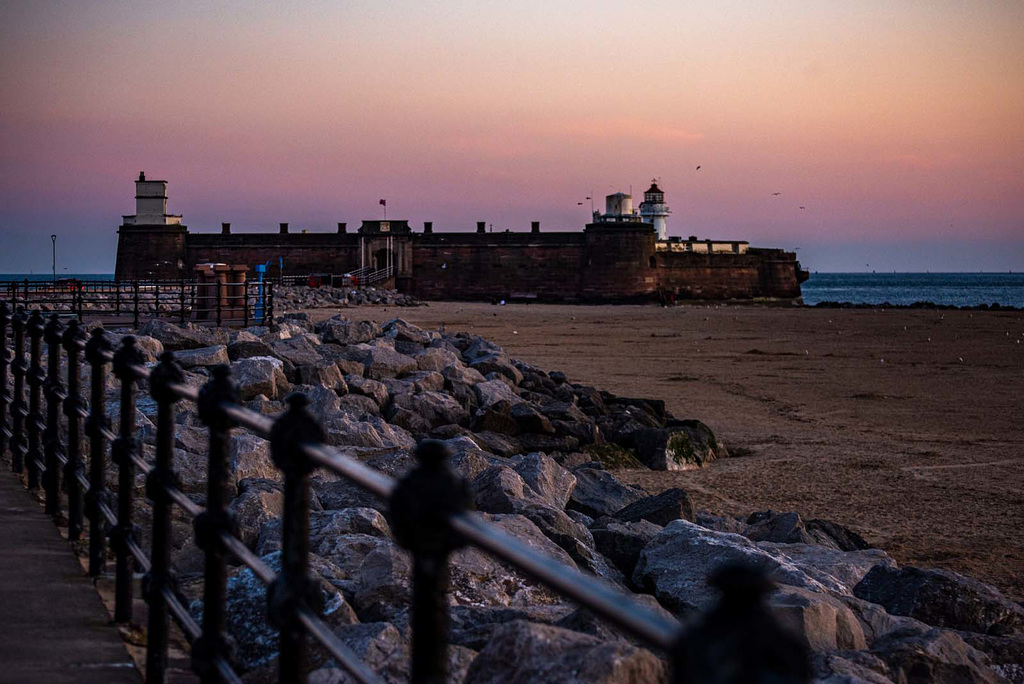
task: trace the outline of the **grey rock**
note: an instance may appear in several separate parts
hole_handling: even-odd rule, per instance
[[[719,445],[712,431],[705,425],[697,421],[681,421],[678,425],[668,428],[643,428],[632,433],[638,459],[651,469],[658,470],[683,470],[702,467],[715,458]]]
[[[640,553],[661,530],[660,526],[644,520],[629,522],[620,521],[614,518],[606,517],[595,521],[590,530],[595,547],[604,557],[608,558],[625,577],[632,578]]]
[[[887,663],[894,682],[928,682],[938,684],[957,684],[962,682],[995,683],[1005,681],[991,667],[991,662],[984,654],[968,646],[955,632],[933,629],[923,634],[913,631],[904,632],[898,631],[889,634],[875,642],[871,649],[871,653]]]
[[[841,585],[828,577],[813,578],[784,558],[774,556],[760,549],[747,538],[735,534],[715,532],[683,520],[677,520],[668,525],[652,539],[642,551],[633,574],[634,585],[655,596],[669,610],[682,615],[708,609],[714,604],[716,592],[705,582],[710,573],[725,564],[740,563],[762,570],[773,581],[826,594],[830,589],[841,590]]]
[[[891,569],[896,569],[896,562],[884,552],[877,549],[844,552],[828,547],[815,544],[780,544],[769,542],[761,542],[756,545],[761,549],[778,556],[783,556],[791,563],[813,576],[818,573],[826,573],[840,582],[844,589],[843,593],[852,595],[854,587],[865,577],[872,568],[879,565]]]
[[[781,543],[798,543],[805,544],[814,543],[814,538],[808,534],[800,516],[796,512],[784,513],[776,513],[772,511],[751,514],[747,521],[747,527],[743,534],[754,541],[763,541]]]
[[[854,595],[861,599],[882,605],[891,614],[911,617],[931,625],[1000,636],[1020,634],[1024,628],[1024,608],[1008,600],[996,589],[979,581],[946,570],[909,567],[898,569],[879,565],[872,568],[854,589]]]
[[[443,368],[441,372],[446,382],[446,386],[450,389],[452,384],[456,384],[472,386],[485,381],[484,376],[477,370],[458,364],[451,364]]]
[[[504,401],[513,404],[519,404],[524,402],[506,383],[499,380],[488,380],[474,384],[473,389],[477,398],[478,404],[481,408],[486,408],[500,401]]]
[[[190,327],[180,327],[166,320],[154,318],[143,324],[138,331],[138,335],[151,337],[160,341],[164,349],[170,351],[177,351],[189,349],[195,349],[214,345],[218,343],[216,337],[206,330],[198,327],[191,327],[191,324],[186,324]]]
[[[563,510],[576,486],[576,477],[550,457],[541,452],[535,452],[524,455],[518,456],[512,459],[510,465],[523,479],[526,484],[542,499],[551,506]]]
[[[646,497],[646,493],[639,489],[622,483],[606,471],[591,468],[579,467],[572,472],[578,482],[571,494],[568,507],[595,518],[613,515],[620,510]]]
[[[464,424],[468,422],[469,415],[462,406],[448,395],[440,392],[428,391],[415,394],[400,394],[392,397],[392,411],[396,408],[402,408],[417,414],[425,419],[431,427],[452,424]]]
[[[466,677],[467,684],[554,682],[586,682],[590,684],[624,684],[628,682],[666,682],[667,676],[665,664],[650,652],[620,641],[604,641],[588,635],[557,627],[516,620],[496,629],[492,638],[473,662]]]
[[[179,351],[175,355],[175,359],[183,369],[188,369],[199,367],[211,367],[216,365],[227,364],[230,362],[225,345],[218,345],[216,346],[198,348]]]
[[[641,520],[646,520],[657,525],[664,526],[677,519],[682,519],[694,522],[696,518],[695,510],[688,494],[683,489],[671,488],[657,495],[648,497],[627,506],[615,513],[615,517],[623,521],[634,522]]]
[[[280,519],[283,513],[283,494],[280,484],[272,480],[260,479],[243,479],[238,484],[239,494],[228,507],[238,524],[239,537],[246,546],[252,550],[256,548],[262,527],[271,520]]]
[[[261,394],[270,399],[278,399],[279,392],[283,393],[288,384],[283,372],[283,362],[273,357],[251,357],[236,361],[231,364],[232,371],[240,390],[242,399],[247,400],[252,399]]]
[[[322,334],[323,341],[346,345],[370,342],[381,335],[380,325],[370,321],[355,322],[346,320],[343,316],[339,315],[321,322],[315,329]]]
[[[799,588],[782,585],[769,597],[769,605],[782,624],[802,636],[810,648],[815,651],[860,650],[867,648],[865,634],[853,611],[842,602],[830,596]]]
[[[350,374],[345,376],[345,380],[349,388],[350,393],[354,393],[371,398],[382,408],[388,403],[389,395],[387,388],[383,383],[357,375]]]
[[[415,356],[418,368],[422,371],[432,371],[441,372],[449,366],[462,365],[461,360],[457,354],[447,349],[434,347],[430,347]]]

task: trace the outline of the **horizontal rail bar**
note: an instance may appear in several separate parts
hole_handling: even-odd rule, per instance
[[[391,477],[360,462],[337,452],[329,447],[323,445],[308,443],[298,445],[307,457],[317,464],[349,479],[365,489],[385,499],[389,498],[397,482]]]
[[[133,539],[128,539],[126,545],[127,548],[131,554],[136,560],[144,573],[148,573],[151,569],[151,565],[149,560],[145,553],[137,543]]]
[[[273,582],[276,578],[274,571],[263,561],[251,551],[238,539],[232,535],[222,531],[219,535],[222,542],[227,550],[231,552],[237,559],[250,568],[257,577],[263,582],[268,585]]]
[[[175,503],[193,518],[201,514],[205,510],[190,499],[178,488],[170,486],[164,486],[164,491],[171,499]]]
[[[235,404],[221,404],[221,408],[226,415],[241,426],[263,437],[269,437],[271,429],[273,425],[273,420],[264,415]]]
[[[111,527],[116,527],[118,523],[117,517],[116,516],[105,503],[100,502],[97,504],[100,511],[106,519],[108,523]]]
[[[668,651],[675,645],[680,629],[679,623],[668,620],[638,604],[627,595],[535,551],[513,536],[484,521],[478,514],[467,512],[451,517],[450,523],[454,531],[461,535],[465,540],[537,579],[620,627],[636,635],[657,648]]]
[[[181,602],[178,597],[170,588],[166,586],[162,588],[161,593],[176,622],[178,623],[190,643],[200,636],[201,632],[201,628],[187,609]]]
[[[298,618],[311,636],[321,643],[352,677],[363,684],[375,684],[383,681],[364,664],[355,653],[327,628],[325,624],[305,607],[300,607],[298,611]]]

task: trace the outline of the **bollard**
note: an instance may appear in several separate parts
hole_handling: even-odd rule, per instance
[[[448,617],[447,593],[448,585],[448,556],[464,543],[450,528],[449,517],[472,508],[473,499],[468,482],[448,468],[449,451],[443,443],[435,440],[424,440],[416,449],[418,466],[400,480],[394,490],[389,503],[394,523],[393,528],[396,540],[413,554],[412,645],[411,680],[418,683],[441,684],[445,681],[447,661]]]
[[[318,615],[322,610],[322,594],[309,578],[309,547],[310,473],[315,468],[299,447],[301,443],[322,443],[326,436],[323,429],[306,408],[310,401],[304,394],[293,394],[287,398],[288,410],[275,421],[270,436],[272,460],[284,472],[284,496],[282,526],[282,569],[268,591],[268,614],[273,625],[280,630],[279,682],[303,684],[307,681],[306,672],[306,636],[298,617],[298,607],[305,606]]]
[[[234,534],[235,526],[227,507],[235,491],[230,481],[228,454],[231,428],[235,425],[220,407],[227,402],[236,403],[240,400],[239,388],[231,376],[230,366],[218,365],[212,369],[212,378],[200,390],[198,408],[200,418],[209,429],[209,458],[207,476],[207,508],[195,520],[196,543],[205,553],[202,633],[192,645],[192,666],[203,684],[209,684],[220,681],[216,663],[218,658],[231,659],[234,648],[233,643],[226,631],[226,594],[227,576],[226,551],[220,537],[221,533]]]
[[[96,577],[104,572],[106,549],[106,519],[100,507],[108,502],[105,481],[105,456],[108,421],[106,414],[106,364],[111,356],[111,345],[101,328],[95,328],[85,347],[85,359],[90,365],[91,383],[90,412],[86,422],[86,431],[90,438],[89,489],[85,498],[85,505],[90,524],[89,541],[89,576]]]
[[[65,396],[60,374],[60,360],[61,342],[64,326],[60,323],[57,314],[52,314],[43,332],[48,351],[47,376],[45,391],[47,403],[47,421],[44,442],[45,471],[43,475],[43,486],[45,494],[45,513],[56,516],[60,511],[60,468],[59,459],[61,455],[60,428],[60,401]]]
[[[154,466],[147,477],[146,491],[153,507],[153,526],[151,556],[151,568],[144,581],[144,594],[149,607],[146,664],[146,684],[160,684],[164,682],[168,659],[168,638],[169,632],[168,609],[163,590],[173,587],[170,572],[171,523],[172,503],[166,491],[167,486],[177,486],[177,481],[173,470],[174,424],[175,406],[178,398],[171,385],[185,383],[184,371],[175,361],[172,352],[164,352],[158,365],[152,370],[149,382],[151,395],[157,403],[156,440],[156,453]]]
[[[133,459],[137,446],[134,437],[136,417],[136,391],[137,381],[133,366],[143,366],[144,359],[132,336],[126,336],[113,357],[113,372],[120,382],[120,416],[118,436],[112,444],[111,457],[114,464],[118,466],[117,525],[111,532],[111,540],[115,556],[115,621],[121,623],[130,622],[132,617],[132,572],[134,561],[128,547],[133,535],[133,525],[132,521],[135,466]]]
[[[140,316],[140,286],[138,280],[132,282],[133,292],[133,329],[137,330],[139,328]]]
[[[83,529],[82,489],[79,477],[83,471],[81,447],[82,443],[82,432],[81,413],[84,403],[81,397],[80,360],[85,344],[85,335],[77,319],[72,319],[63,334],[62,341],[67,357],[67,389],[63,407],[64,414],[67,419],[67,460],[64,473],[64,488],[67,494],[68,506],[68,540],[75,541],[80,539]]]
[[[9,435],[7,424],[7,416],[10,397],[7,393],[8,375],[8,365],[9,367],[7,332],[10,321],[10,311],[6,301],[0,301],[0,458],[6,454]]]
[[[10,446],[12,457],[12,472],[19,473],[23,472],[26,449],[24,430],[24,422],[26,414],[26,408],[24,400],[24,388],[26,368],[24,357],[24,334],[27,317],[23,306],[19,306],[12,320],[12,330],[14,338],[14,356],[12,361],[13,389],[13,396],[11,404],[12,427],[11,431]]]
[[[28,490],[37,490],[40,485],[40,477],[43,466],[40,445],[40,435],[44,426],[41,405],[41,392],[45,377],[41,364],[41,342],[44,330],[44,324],[40,311],[34,310],[28,320],[26,331],[30,339],[30,366],[26,377],[29,387],[29,404],[26,418],[27,448],[25,463],[28,473],[27,484]]]

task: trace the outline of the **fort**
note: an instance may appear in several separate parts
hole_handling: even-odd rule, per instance
[[[194,278],[196,266],[209,263],[241,264],[251,269],[266,263],[268,277],[376,270],[400,291],[427,300],[465,300],[516,299],[579,302],[620,302],[654,300],[667,297],[696,300],[800,300],[802,283],[807,277],[792,251],[752,247],[746,241],[668,238],[666,220],[669,211],[660,188],[653,181],[637,211],[630,195],[619,193],[607,196],[604,214],[596,211],[582,231],[542,231],[540,222],[533,222],[529,232],[488,232],[486,222],[478,222],[476,232],[435,231],[432,222],[425,222],[421,231],[414,231],[407,220],[364,220],[356,232],[348,232],[346,223],[338,223],[337,232],[295,232],[282,222],[278,233],[236,233],[224,222],[219,233],[190,233],[179,215],[167,214],[167,180],[147,180],[142,173],[136,182],[136,215],[124,216],[119,231],[115,276],[117,280]]]

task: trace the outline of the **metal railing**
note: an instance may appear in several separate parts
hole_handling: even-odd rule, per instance
[[[0,298],[5,299],[14,307],[20,304],[47,312],[57,312],[76,316],[81,320],[86,316],[103,320],[130,320],[133,327],[138,328],[143,320],[160,317],[174,319],[183,324],[187,321],[205,325],[242,326],[261,324],[273,318],[273,282],[223,283],[180,280],[123,281],[73,279],[53,281],[33,281],[25,279],[0,281]]]
[[[277,279],[280,284],[291,286],[303,286],[315,282],[317,287],[323,286],[342,287],[356,287],[389,280],[395,276],[397,269],[393,266],[378,268],[370,266],[339,274],[315,273],[300,275],[289,275],[281,276]]]
[[[155,366],[147,367],[133,337],[124,337],[116,350],[102,328],[93,329],[88,339],[77,318],[64,325],[55,314],[46,321],[38,310],[28,313],[20,306],[12,317],[7,304],[0,300],[0,455],[10,449],[13,471],[26,470],[29,489],[44,488],[46,513],[60,515],[65,490],[69,540],[81,540],[88,521],[88,573],[95,578],[104,572],[109,537],[115,564],[115,620],[121,624],[132,620],[133,572],[143,571],[143,597],[149,606],[145,680],[151,684],[166,681],[170,619],[176,623],[191,646],[193,668],[204,682],[241,682],[232,665],[226,613],[228,555],[232,556],[268,586],[268,619],[279,631],[279,682],[306,682],[308,637],[318,641],[356,682],[378,682],[378,677],[320,620],[319,592],[310,578],[310,474],[321,467],[388,501],[395,540],[412,554],[411,677],[414,682],[443,682],[447,668],[449,555],[462,546],[473,545],[578,603],[651,647],[668,654],[678,681],[689,681],[683,672],[693,671],[692,655],[702,636],[685,634],[679,624],[634,601],[628,594],[538,552],[473,512],[470,485],[447,466],[447,447],[427,439],[416,448],[417,467],[398,481],[324,444],[324,429],[307,410],[308,399],[300,393],[289,396],[287,410],[274,419],[242,407],[229,365],[214,367],[209,381],[199,390],[189,385],[173,354],[166,351]],[[278,574],[237,538],[229,509],[231,476],[228,455],[231,431],[242,428],[269,440],[272,460],[283,475],[281,570]],[[174,464],[175,412],[179,401],[193,402],[210,435],[205,506],[197,505],[179,486]],[[194,521],[196,543],[204,552],[202,621],[194,619],[174,581],[170,564],[172,511],[175,505]],[[144,459],[135,434],[138,382],[145,381],[157,407],[154,461]],[[151,548],[147,554],[135,536],[133,491],[136,473],[145,475],[145,494],[152,506]],[[108,367],[119,381],[120,418],[113,431],[105,406]],[[733,621],[758,625],[750,639],[762,639],[771,617],[747,612]],[[81,396],[80,361],[83,355],[91,370],[89,402]],[[108,452],[118,471],[116,492],[108,491],[105,476]],[[13,395],[6,393],[8,364],[13,369]],[[8,362],[7,327],[13,336],[13,358]],[[66,354],[66,384],[60,373],[60,353]],[[42,364],[41,342],[48,344],[46,370]],[[84,454],[83,429],[89,440],[89,459]],[[742,647],[735,634],[738,624],[727,642]],[[774,681],[801,681],[787,676]],[[43,417],[42,394],[48,403]]]

